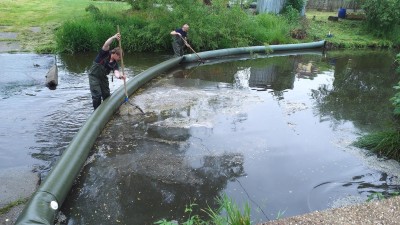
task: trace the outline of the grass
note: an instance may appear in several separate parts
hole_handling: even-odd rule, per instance
[[[203,219],[197,214],[192,215],[193,207],[198,205],[194,203],[187,205],[185,211],[188,215],[188,219],[180,224],[187,225],[204,225],[213,224],[220,225],[224,224],[229,225],[251,225],[250,208],[248,204],[245,204],[243,209],[239,208],[236,202],[235,202],[225,194],[224,195],[216,198],[220,209],[214,210],[209,207],[208,209],[202,209],[209,217],[208,221]],[[160,225],[174,225],[178,224],[178,221],[171,221],[163,219],[153,223]]]
[[[28,201],[28,198],[24,199],[20,199],[10,203],[5,206],[1,208],[0,209],[0,215],[2,215],[10,211],[13,207],[24,204]]]
[[[86,7],[92,4],[103,10],[107,9],[116,11],[129,9],[130,5],[122,2],[106,1],[76,0],[2,0],[0,3],[0,7],[3,11],[0,15],[0,25],[5,26],[11,26],[10,30],[18,31],[18,29],[34,26],[42,26],[48,24],[59,24],[70,19],[78,19],[87,16]]]
[[[250,225],[251,223],[250,212],[250,208],[248,204],[247,203],[243,206],[243,210],[241,210],[235,202],[225,194],[223,196],[217,199],[219,206],[220,204],[220,208],[218,211],[214,211],[210,207],[207,212],[210,217],[212,220],[213,224],[221,224],[244,225]]]
[[[393,47],[394,44],[391,40],[378,38],[374,36],[364,28],[363,21],[359,20],[352,20],[340,19],[336,22],[332,21],[328,21],[328,16],[337,16],[337,12],[322,12],[314,10],[309,10],[306,12],[306,16],[309,22],[309,28],[308,30],[309,38],[316,39],[324,39],[331,43],[335,48],[356,48],[379,47]],[[329,39],[327,36],[329,32],[334,36]]]
[[[396,160],[396,161],[400,161],[400,153],[399,149],[400,143],[400,131],[384,131],[380,132],[373,133],[360,137],[357,141],[353,143],[353,145],[360,148],[364,148],[376,153],[381,156]]]
[[[116,1],[67,0],[0,0],[0,7],[3,11],[0,15],[0,31],[7,32],[18,32],[19,34],[15,41],[19,41],[26,51],[47,52],[54,51],[56,45],[55,40],[55,32],[63,22],[70,20],[79,20],[90,15],[85,9],[92,3],[102,11],[107,11],[115,13],[122,13],[131,8],[130,5],[124,2]],[[364,29],[363,21],[345,20],[340,19],[336,22],[328,21],[328,16],[337,16],[337,12],[324,12],[313,10],[306,10],[306,16],[307,20],[299,26],[306,30],[308,35],[306,39],[300,41],[293,39],[294,43],[311,41],[325,39],[335,48],[351,48],[384,47],[392,47],[400,43],[394,43],[390,40],[377,38]],[[33,32],[31,27],[40,27],[40,32]],[[334,36],[330,38],[326,36],[330,32]]]
[[[27,51],[33,51],[42,52],[50,49],[54,49],[55,44],[54,39],[55,30],[65,21],[75,19],[80,19],[89,15],[84,9],[91,4],[93,4],[100,9],[118,12],[129,9],[130,5],[124,2],[104,1],[78,0],[0,0],[0,6],[1,10],[0,17],[0,31],[7,32],[18,32],[19,34],[15,41],[20,41],[23,48]],[[30,27],[40,27],[41,31],[39,32],[33,32]]]

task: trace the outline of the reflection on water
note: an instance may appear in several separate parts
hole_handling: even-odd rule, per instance
[[[220,59],[202,64],[183,65],[162,78],[154,80],[129,100],[146,112],[129,115],[117,113],[100,135],[84,168],[62,209],[68,224],[148,224],[163,218],[184,221],[187,215],[184,211],[187,204],[198,203],[193,212],[205,216],[201,209],[217,207],[215,198],[225,193],[241,206],[249,202],[252,209],[252,220],[256,222],[274,219],[282,211],[284,217],[365,201],[369,194],[376,191],[388,193],[398,190],[399,163],[381,159],[349,145],[361,134],[391,127],[391,111],[389,99],[394,93],[392,86],[399,81],[390,65],[394,58],[392,53],[381,51],[337,52],[286,56]],[[29,166],[40,172],[43,178],[92,112],[87,76],[87,71],[95,54],[53,56],[29,54],[1,54],[0,99],[1,114],[0,133],[0,169]],[[135,54],[124,57],[128,74],[132,76],[170,57],[165,55]],[[59,67],[59,84],[55,91],[45,87],[45,74],[54,63]],[[112,92],[123,83],[115,79],[110,85]]]
[[[358,54],[341,52],[324,55],[300,55],[232,61],[179,68],[162,78],[155,80],[139,93],[129,99],[146,112],[130,115],[116,114],[99,137],[83,171],[62,208],[69,224],[150,224],[163,218],[184,221],[187,216],[184,212],[187,205],[194,202],[198,205],[193,212],[205,216],[202,210],[209,207],[216,209],[215,198],[225,193],[241,206],[248,201],[252,210],[252,219],[254,223],[276,218],[278,214],[284,212],[284,217],[365,201],[370,193],[376,191],[389,193],[398,190],[400,167],[397,162],[379,159],[349,145],[362,133],[389,126],[391,112],[389,99],[393,94],[392,85],[398,82],[387,62],[393,62],[393,55],[387,52],[370,51]]]
[[[398,77],[393,70],[393,60],[387,59],[389,52],[382,52],[373,54],[363,54],[356,57],[339,57],[329,60],[335,67],[334,73],[335,79],[331,87],[322,86],[317,90],[313,90],[313,96],[316,100],[320,113],[321,119],[328,116],[335,119],[335,121],[348,120],[353,121],[357,127],[361,128],[365,131],[381,130],[393,123],[390,122],[391,106],[388,102],[390,97],[394,95],[394,88],[387,88],[397,83]]]
[[[4,169],[16,167],[28,167],[40,172],[44,178],[54,163],[66,148],[74,136],[92,112],[91,101],[87,76],[87,70],[91,64],[94,54],[70,55],[54,55],[20,54],[7,54],[0,54],[0,64],[2,69],[0,73],[0,115],[1,120],[0,127],[0,169]],[[169,56],[162,55],[156,56],[148,54],[137,54],[126,57],[126,66],[129,77],[137,73],[133,72],[141,71],[164,60]],[[58,67],[59,84],[55,90],[49,90],[45,85],[47,72],[56,63]],[[109,84],[112,92],[122,84],[121,80],[115,80]]]
[[[172,56],[160,54],[158,55],[146,53],[135,53],[133,54],[128,54],[124,55],[124,63],[127,67],[125,71],[128,76],[133,76],[145,70],[150,67],[155,65],[163,61],[168,60]],[[72,55],[68,54],[63,54],[59,56],[61,62],[65,69],[71,73],[81,74],[87,71],[90,67],[97,53],[83,53],[79,54]]]

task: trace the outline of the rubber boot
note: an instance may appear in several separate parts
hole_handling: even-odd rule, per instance
[[[93,99],[93,105],[95,111],[98,107],[99,107],[101,103],[101,99]]]

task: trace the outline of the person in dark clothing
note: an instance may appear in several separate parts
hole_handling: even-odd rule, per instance
[[[95,59],[89,71],[89,82],[92,99],[94,110],[106,99],[110,96],[110,92],[109,83],[107,75],[112,71],[113,71],[116,78],[121,79],[126,79],[125,75],[119,72],[118,61],[121,59],[122,51],[118,46],[110,51],[110,46],[114,40],[120,40],[121,37],[119,33],[117,33],[106,40]]]
[[[185,45],[189,47],[188,43],[187,42],[187,33],[189,29],[189,25],[188,24],[184,24],[181,28],[171,31],[171,33],[169,33],[173,36],[173,40],[172,44],[174,52],[174,56],[177,57],[182,56],[184,53],[184,47]]]

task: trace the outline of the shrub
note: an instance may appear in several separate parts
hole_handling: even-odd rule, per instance
[[[266,14],[256,15],[250,15],[238,6],[227,8],[225,0],[214,0],[212,6],[204,5],[201,1],[185,0],[171,0],[169,5],[165,4],[143,10],[127,12],[119,14],[103,12],[99,12],[91,7],[88,7],[91,16],[86,19],[78,21],[70,21],[63,24],[56,34],[59,52],[73,52],[96,51],[107,38],[116,32],[116,25],[120,26],[123,39],[123,47],[126,52],[138,52],[171,51],[171,37],[170,32],[186,23],[191,27],[188,36],[189,43],[198,51],[269,44],[287,43],[289,38],[289,26],[287,20],[279,16]]]
[[[292,7],[294,9],[295,9],[299,12],[301,12],[305,3],[304,0],[287,0],[285,3],[284,11],[287,7],[291,6],[289,7]]]
[[[263,40],[269,44],[276,44],[285,43],[289,40],[288,39],[289,32],[291,28],[283,16],[278,16],[271,14],[260,14],[256,16],[256,21],[258,25],[257,32],[260,39]]]
[[[89,5],[89,6],[85,8],[86,13],[87,12],[90,12],[96,14],[100,12],[99,8],[92,4]]]
[[[82,21],[78,23],[72,21],[70,22],[66,22],[58,31],[56,35],[57,43],[59,49],[62,49],[63,52],[75,53],[76,52],[86,52],[92,50],[94,46],[93,39],[94,27],[89,23],[91,22],[86,22]]]
[[[367,26],[372,33],[380,37],[390,37],[393,33],[395,29],[400,23],[400,0],[365,0],[363,6],[366,16],[366,22]]]
[[[299,20],[300,14],[298,10],[292,6],[290,5],[286,6],[285,7],[282,14],[283,14],[290,24],[294,24],[295,23]]]

